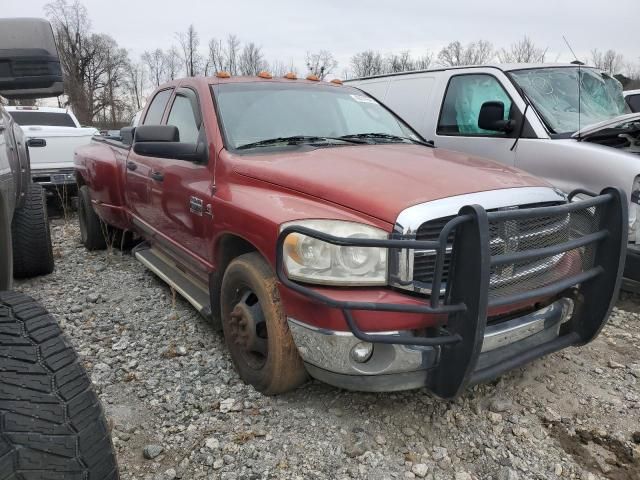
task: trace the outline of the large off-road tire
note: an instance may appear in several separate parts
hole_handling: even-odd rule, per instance
[[[88,186],[83,186],[79,188],[78,197],[78,212],[81,240],[84,246],[90,251],[107,249],[107,244],[106,240],[108,233],[108,227],[98,216],[93,208],[90,197]]]
[[[6,290],[11,289],[13,277],[13,259],[11,233],[11,215],[9,211],[8,206],[0,195],[0,290]]]
[[[292,390],[306,381],[307,374],[292,337],[281,304],[275,276],[268,263],[256,252],[242,255],[232,261],[226,270],[222,281],[221,298],[221,319],[226,343],[237,371],[244,381],[266,395],[274,395]]]
[[[114,480],[119,477],[109,430],[99,400],[91,388],[91,384],[86,372],[52,316],[30,297],[14,292],[0,292],[0,480],[28,479],[75,480]]]
[[[54,269],[54,262],[44,189],[39,184],[30,184],[28,188],[23,206],[15,210],[12,223],[13,264],[13,274],[15,278],[27,278],[51,273]]]

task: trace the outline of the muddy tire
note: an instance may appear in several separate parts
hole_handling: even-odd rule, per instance
[[[0,292],[0,420],[0,480],[17,479],[64,479],[117,480],[118,472],[109,430],[99,400],[91,388],[91,383],[73,348],[69,345],[53,317],[30,297],[14,292]]]
[[[15,278],[27,278],[51,273],[54,269],[54,262],[44,189],[39,184],[31,184],[28,188],[23,206],[15,210],[12,222],[13,268],[13,274]]]
[[[93,208],[90,197],[88,186],[83,186],[79,188],[78,197],[78,214],[81,238],[81,242],[88,251],[103,250],[107,248],[106,236],[108,235],[108,230],[107,226],[98,216]]]
[[[222,283],[221,296],[221,314],[224,336],[234,364],[241,378],[263,394],[273,395],[291,391],[306,381],[307,374],[288,327],[281,304],[275,276],[268,263],[256,252],[242,255],[231,262],[225,272]]]

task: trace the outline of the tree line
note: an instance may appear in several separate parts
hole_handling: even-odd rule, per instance
[[[264,69],[276,76],[281,76],[289,72],[298,73],[294,60],[284,61],[279,59],[268,61],[262,47],[253,41],[242,42],[237,35],[231,34],[224,38],[212,38],[204,42],[192,24],[183,31],[175,33],[173,45],[145,52],[136,59],[110,35],[93,31],[87,9],[79,0],[54,0],[45,5],[45,13],[51,22],[56,38],[65,79],[66,104],[71,107],[82,124],[117,127],[125,123],[144,106],[146,96],[157,86],[183,76],[212,75],[219,71],[226,71],[233,75],[256,75]],[[437,52],[425,51],[422,55],[414,56],[408,51],[384,54],[378,51],[368,50],[354,54],[339,76],[343,78],[353,78],[443,66],[475,65],[493,62],[508,63],[558,61],[548,58],[548,49],[537,45],[527,35],[508,47],[496,49],[489,41],[479,40],[465,44],[455,40]],[[592,50],[589,63],[611,74],[627,73],[622,79],[640,81],[640,70],[625,63],[623,56],[612,50],[603,51]],[[305,52],[303,75],[313,74],[322,79],[338,73],[338,63],[331,51],[322,50],[315,52]]]

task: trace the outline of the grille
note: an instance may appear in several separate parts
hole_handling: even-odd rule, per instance
[[[498,220],[489,222],[490,251],[491,257],[552,246],[567,242],[597,231],[600,223],[600,211],[597,206],[575,212],[558,215],[512,220]],[[494,298],[539,288],[593,267],[595,244],[585,246],[547,257],[538,258],[492,267],[490,274],[490,297]],[[421,284],[423,290],[429,293],[435,270],[436,255],[434,251],[422,251],[418,250],[414,252],[413,280]],[[443,217],[422,224],[417,232],[417,240],[436,240],[443,227],[452,217]],[[444,263],[441,294],[444,293],[449,274],[455,231],[449,236],[447,252]]]

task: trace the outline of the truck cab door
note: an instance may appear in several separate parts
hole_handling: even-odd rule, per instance
[[[523,119],[522,113],[498,78],[490,73],[471,73],[453,74],[448,80],[437,121],[434,142],[436,146],[498,161],[510,166],[515,165],[515,150],[511,150]],[[481,129],[478,124],[481,108],[487,102],[501,102],[504,107],[504,121],[511,121],[511,126],[502,131]]]
[[[132,147],[125,161],[125,179],[126,185],[125,192],[127,204],[134,224],[148,236],[156,233],[155,227],[158,223],[158,212],[154,210],[151,198],[152,181],[151,173],[158,168],[158,164],[162,159],[146,156],[142,156],[135,153]],[[156,93],[149,106],[142,124],[147,125],[160,125],[172,93],[174,89],[165,89]]]
[[[163,158],[156,165],[155,170],[151,174],[151,192],[153,208],[157,213],[157,228],[166,245],[175,256],[193,265],[199,270],[209,270],[211,265],[212,245],[211,229],[213,217],[211,206],[213,175],[207,162]],[[180,142],[208,145],[198,94],[191,88],[182,87],[177,89],[170,106],[165,124],[178,127]]]

